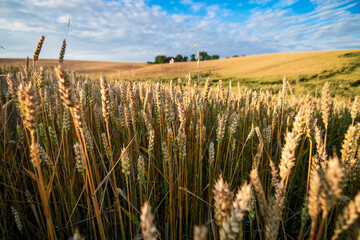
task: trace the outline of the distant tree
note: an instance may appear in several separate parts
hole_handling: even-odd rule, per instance
[[[178,62],[182,62],[183,60],[183,56],[181,54],[177,54],[175,58]]]
[[[166,62],[167,57],[164,55],[159,55],[155,57],[155,59],[154,63],[157,64],[161,64],[165,62]]]
[[[234,58],[235,57],[240,57],[237,55],[233,55],[232,57]]]
[[[189,57],[187,56],[182,56],[181,54],[177,54],[176,57],[171,56],[159,55],[155,57],[155,61],[152,63],[155,64],[169,63],[172,58],[174,58],[175,62],[185,62],[189,61]],[[211,55],[211,56],[206,52],[199,52],[199,56],[201,61],[203,61],[215,59],[219,59],[221,57],[218,55]],[[197,55],[195,54],[191,54],[190,57],[190,61],[197,61]],[[150,63],[152,62],[147,62]]]
[[[202,61],[211,60],[211,58],[208,54],[207,52],[199,52],[201,62]]]
[[[164,61],[164,63],[169,63],[172,58],[176,59],[172,56],[168,56],[170,57],[166,57]]]

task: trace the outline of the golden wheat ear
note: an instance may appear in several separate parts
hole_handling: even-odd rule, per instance
[[[151,211],[151,207],[149,203],[147,202],[146,201],[141,209],[141,214],[140,218],[141,222],[141,230],[144,240],[153,240],[157,239],[158,233],[158,231],[154,223],[154,216]]]
[[[24,126],[30,130],[31,131],[35,131],[37,123],[37,117],[39,114],[39,109],[40,105],[38,96],[35,89],[32,85],[31,83],[27,85],[21,84],[20,84],[19,88],[18,97],[20,105],[20,107],[22,110],[24,117]]]
[[[39,40],[37,44],[37,46],[33,54],[33,63],[35,66],[35,63],[38,59],[40,52],[42,48],[43,42],[44,44],[45,37],[46,36],[42,35]]]
[[[59,60],[58,60],[60,64],[62,64],[64,59],[66,49],[66,45],[67,45],[66,39],[63,39],[63,41],[61,49],[59,56]]]
[[[107,80],[105,76],[101,76],[100,79],[101,93],[102,107],[103,117],[106,119],[110,118],[109,117],[109,113],[110,95]]]
[[[59,66],[55,68],[55,72],[57,76],[58,80],[58,82],[60,97],[62,99],[64,106],[68,108],[68,109],[72,109],[74,106],[73,95],[73,91],[71,81],[70,81],[68,76],[63,70],[60,64]]]
[[[355,196],[354,200],[350,201],[348,205],[343,211],[341,215],[339,215],[337,220],[335,226],[334,234],[331,239],[334,240],[342,233],[340,232],[347,230],[358,218],[359,220],[360,214],[360,193],[359,193]]]
[[[194,240],[206,240],[207,238],[207,228],[204,226],[195,226],[194,229]]]
[[[230,217],[232,210],[233,193],[234,192],[230,191],[228,183],[223,180],[222,175],[220,175],[214,187],[213,192],[214,193],[215,217],[216,223],[220,226],[222,226],[225,221]]]

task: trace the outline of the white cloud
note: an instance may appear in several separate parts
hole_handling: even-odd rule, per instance
[[[205,9],[206,4],[201,2],[195,2],[191,0],[181,0],[180,2],[184,5],[189,5],[194,12],[197,12],[203,9],[204,7]]]
[[[298,2],[300,0],[281,0],[276,4],[280,7],[288,7]]]
[[[263,40],[264,44],[272,45],[278,51],[301,51],[322,50],[333,49],[356,48],[360,47],[359,41],[360,37],[360,14],[354,14],[347,10],[357,4],[350,1],[321,1],[313,2],[317,4],[315,8],[312,12],[301,14],[295,14],[289,9],[276,8],[260,9],[254,10],[246,25],[247,31],[256,36],[258,40]]]
[[[265,5],[275,0],[249,0],[249,4],[250,4]]]
[[[174,55],[178,53],[189,55],[193,53],[190,49],[196,42],[200,41],[198,48],[213,54],[219,54],[223,57],[242,54],[253,54],[286,51],[303,51],[348,48],[360,48],[360,14],[352,14],[349,10],[356,2],[348,0],[344,2],[319,0],[313,2],[315,9],[311,12],[296,15],[288,6],[292,4],[297,0],[280,0],[271,8],[254,7],[249,18],[244,22],[234,22],[229,19],[233,13],[222,5],[209,4],[187,0],[181,0],[182,4],[192,11],[169,13],[159,6],[147,4],[147,0],[106,1],[98,0],[77,0],[73,1],[61,0],[2,0],[0,7],[0,45],[5,47],[7,51],[0,51],[0,57],[22,57],[31,56],[41,34],[47,35],[40,57],[45,58],[57,58],[61,45],[62,40],[66,34],[68,19],[71,19],[66,56],[67,59],[130,61],[146,61],[153,60],[154,56],[159,54]],[[201,8],[195,7],[199,3]],[[198,13],[201,9],[202,14]]]

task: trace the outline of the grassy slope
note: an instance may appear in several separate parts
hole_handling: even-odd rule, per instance
[[[166,81],[169,79],[176,79],[179,77],[184,77],[188,72],[192,72],[195,76],[199,73],[203,76],[210,76],[213,82],[217,82],[221,78],[225,83],[232,81],[233,86],[240,82],[241,86],[245,86],[253,88],[274,89],[280,89],[282,85],[282,78],[286,75],[290,82],[293,89],[296,94],[301,94],[309,92],[313,94],[328,80],[332,86],[332,93],[347,96],[352,96],[360,93],[360,50],[341,50],[339,51],[307,52],[258,55],[202,62],[198,71],[196,62],[155,65],[137,69],[131,72],[126,72],[122,73],[122,78],[135,78],[139,80],[152,79]]]
[[[320,91],[320,87],[327,81],[331,82],[332,95],[336,94],[344,96],[353,96],[360,93],[360,50],[340,50],[336,51],[308,52],[258,55],[217,60],[200,62],[200,66],[197,70],[197,62],[192,62],[155,65],[150,65],[143,63],[94,62],[92,61],[75,61],[65,60],[64,67],[70,70],[74,70],[80,73],[92,73],[97,75],[102,72],[113,78],[143,80],[151,80],[167,82],[171,79],[175,80],[180,77],[184,78],[187,73],[192,72],[194,76],[200,74],[203,78],[202,85],[205,81],[205,77],[209,76],[214,83],[222,79],[226,86],[230,80],[234,86],[239,82],[243,86],[254,88],[272,89],[277,90],[281,88],[283,76],[287,76],[295,94],[303,94],[309,92],[313,94]],[[22,59],[0,59],[0,65],[23,66],[25,61]],[[55,60],[39,60],[38,65],[49,66],[53,66],[58,62]]]

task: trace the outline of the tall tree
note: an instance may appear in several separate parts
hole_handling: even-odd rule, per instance
[[[164,55],[159,55],[155,57],[155,62],[153,63],[160,64],[161,64],[165,62],[166,60],[166,56]]]
[[[183,56],[181,54],[177,54],[176,57],[175,57],[177,61],[182,62],[183,60]]]
[[[207,52],[200,52],[199,55],[200,55],[200,59],[201,61],[210,60],[211,58],[208,54]]]

